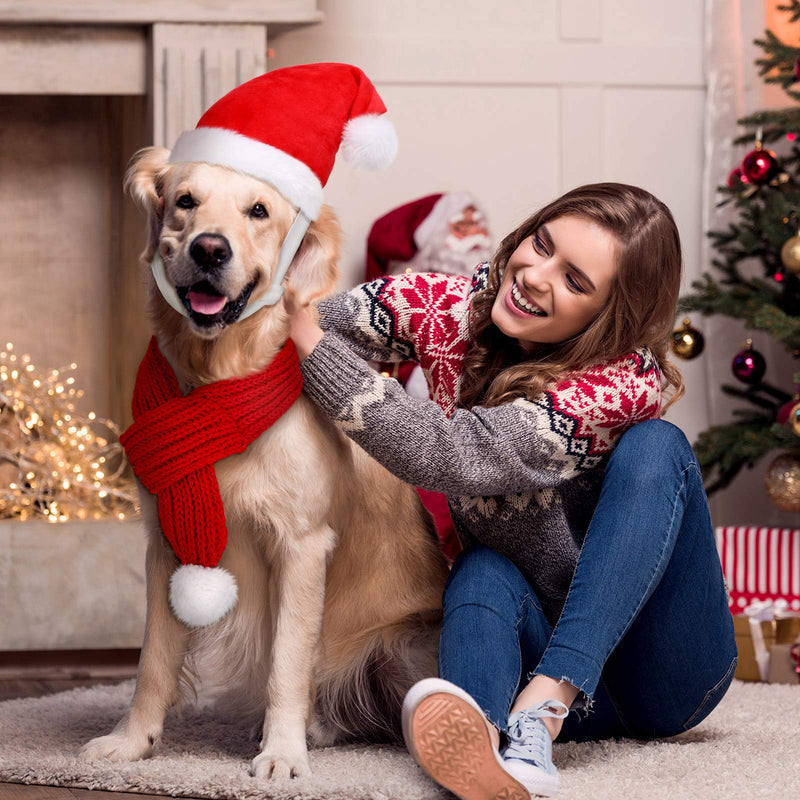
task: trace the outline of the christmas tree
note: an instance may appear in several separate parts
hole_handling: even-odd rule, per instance
[[[782,86],[792,104],[780,110],[759,111],[737,121],[744,131],[734,142],[752,146],[740,165],[732,169],[726,186],[719,187],[721,205],[734,204],[736,216],[727,229],[708,232],[715,255],[711,262],[716,274],[706,273],[692,284],[692,293],[680,299],[679,313],[697,311],[705,315],[720,314],[742,321],[746,330],[763,330],[795,356],[800,358],[800,139],[800,48],[783,42],[768,29],[763,39],[754,42],[764,53],[755,63],[765,82]],[[746,347],[733,358],[732,373],[741,385],[724,385],[722,391],[746,401],[729,424],[716,425],[701,433],[694,446],[709,494],[730,484],[744,466],[750,467],[772,450],[782,451],[767,470],[767,489],[771,499],[783,510],[800,511],[800,373],[786,376],[786,385],[774,386],[764,380],[766,362],[753,347],[748,336]],[[686,319],[673,338],[673,352],[686,359],[699,355],[703,346],[702,337]],[[800,30],[800,0],[790,0],[790,4],[778,6]],[[752,261],[759,262],[762,277],[752,277]]]

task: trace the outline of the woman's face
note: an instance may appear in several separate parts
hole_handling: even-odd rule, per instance
[[[524,349],[531,349],[533,345],[559,343],[582,331],[600,312],[608,301],[612,280],[617,268],[616,259],[617,239],[593,221],[576,215],[565,215],[548,221],[521,243],[508,260],[491,314],[492,322],[507,336],[517,339]]]

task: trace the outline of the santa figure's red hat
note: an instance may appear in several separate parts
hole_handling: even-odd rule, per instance
[[[323,200],[323,191],[340,148],[344,160],[360,169],[380,169],[392,163],[397,151],[397,137],[393,125],[384,115],[386,108],[372,83],[362,70],[352,65],[336,63],[317,63],[279,69],[250,80],[225,95],[205,112],[194,130],[183,132],[170,154],[170,163],[201,162],[229,167],[270,183],[298,209],[298,215],[284,242],[273,284],[263,296],[250,303],[239,319],[244,319],[264,306],[276,303],[282,295],[281,283],[311,221],[317,219]],[[181,314],[189,315],[166,278],[160,257],[153,261],[153,273],[165,299]]]

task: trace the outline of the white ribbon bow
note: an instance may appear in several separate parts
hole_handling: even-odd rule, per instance
[[[767,650],[760,622],[770,622],[774,620],[795,616],[797,615],[789,609],[788,602],[782,598],[773,601],[768,599],[763,601],[754,601],[744,609],[744,613],[749,619],[756,662],[758,666],[761,681],[767,681],[769,669],[770,654]]]

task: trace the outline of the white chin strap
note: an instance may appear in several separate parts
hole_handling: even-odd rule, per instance
[[[300,246],[311,221],[302,211],[298,211],[297,215],[284,240],[278,258],[277,268],[271,285],[263,296],[248,304],[244,312],[240,315],[239,320],[245,319],[264,307],[278,303],[284,292],[284,288],[281,284]],[[171,307],[187,318],[190,316],[185,306],[178,296],[177,291],[167,277],[163,261],[157,251],[151,264],[151,270],[161,294]]]

